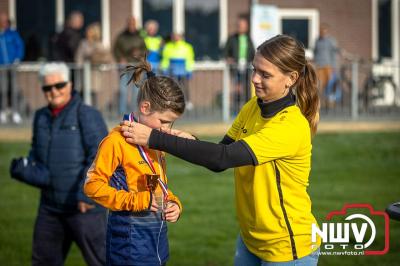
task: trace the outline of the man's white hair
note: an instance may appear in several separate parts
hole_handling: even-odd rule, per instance
[[[67,82],[70,81],[70,72],[68,67],[65,63],[59,62],[54,62],[50,63],[47,63],[41,66],[41,67],[39,71],[39,78],[42,85],[44,82],[44,78],[49,75],[58,74],[62,76],[63,80]]]

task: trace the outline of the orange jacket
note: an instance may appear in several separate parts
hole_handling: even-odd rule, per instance
[[[147,210],[150,205],[150,194],[147,188],[146,179],[146,174],[153,174],[150,168],[142,158],[136,145],[128,144],[120,133],[119,127],[115,127],[109,134],[100,144],[96,157],[92,165],[88,171],[84,187],[85,194],[96,202],[113,211],[140,211]],[[165,157],[163,153],[155,150],[145,149],[152,161],[157,174],[159,174],[164,182],[167,183],[167,178],[165,174]],[[124,169],[129,191],[115,189],[109,185],[110,178],[119,165]],[[182,211],[182,205],[178,198],[168,189],[168,200],[176,202]],[[163,193],[159,185],[155,189],[155,194]]]

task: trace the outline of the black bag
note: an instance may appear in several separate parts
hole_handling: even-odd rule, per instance
[[[10,167],[10,173],[11,177],[15,179],[30,185],[42,188],[49,186],[50,182],[50,177],[49,172],[47,168],[44,164],[37,162],[25,157],[20,157],[22,158],[17,158],[12,160]]]

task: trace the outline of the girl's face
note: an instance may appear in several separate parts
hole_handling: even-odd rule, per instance
[[[270,102],[281,98],[285,96],[288,92],[290,87],[293,83],[292,78],[292,74],[288,74],[282,73],[280,69],[276,66],[263,57],[258,51],[254,57],[253,64],[252,82],[255,87],[255,93],[257,97],[261,99],[265,102]]]
[[[180,115],[179,115],[174,112],[170,110],[168,110],[163,112],[155,111],[151,111],[150,104],[149,102],[145,101],[140,104],[139,109],[139,122],[151,128],[155,129],[159,129],[162,131],[167,131],[171,129],[173,124],[175,120],[179,118]]]

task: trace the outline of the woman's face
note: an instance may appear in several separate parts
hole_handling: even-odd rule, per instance
[[[276,66],[263,57],[258,51],[254,57],[253,64],[252,82],[255,87],[255,93],[257,97],[261,99],[265,102],[269,102],[274,101],[283,97],[287,94],[291,85],[293,84],[291,79],[290,74],[286,74],[282,73],[280,69]]]
[[[61,74],[55,73],[57,74],[50,74],[44,77],[44,81],[43,86],[51,86],[51,90],[50,91],[46,91],[45,90],[44,95],[47,101],[52,108],[58,108],[63,106],[67,104],[71,98],[71,90],[72,90],[70,82],[66,82]],[[64,84],[64,86],[58,88],[54,85],[61,85]]]
[[[155,111],[151,111],[150,104],[147,102],[140,104],[139,117],[139,122],[151,128],[155,129],[159,129],[163,131],[169,131],[172,127],[173,124],[175,120],[179,118],[180,115],[179,115],[174,112],[170,110],[165,111],[163,112]]]

